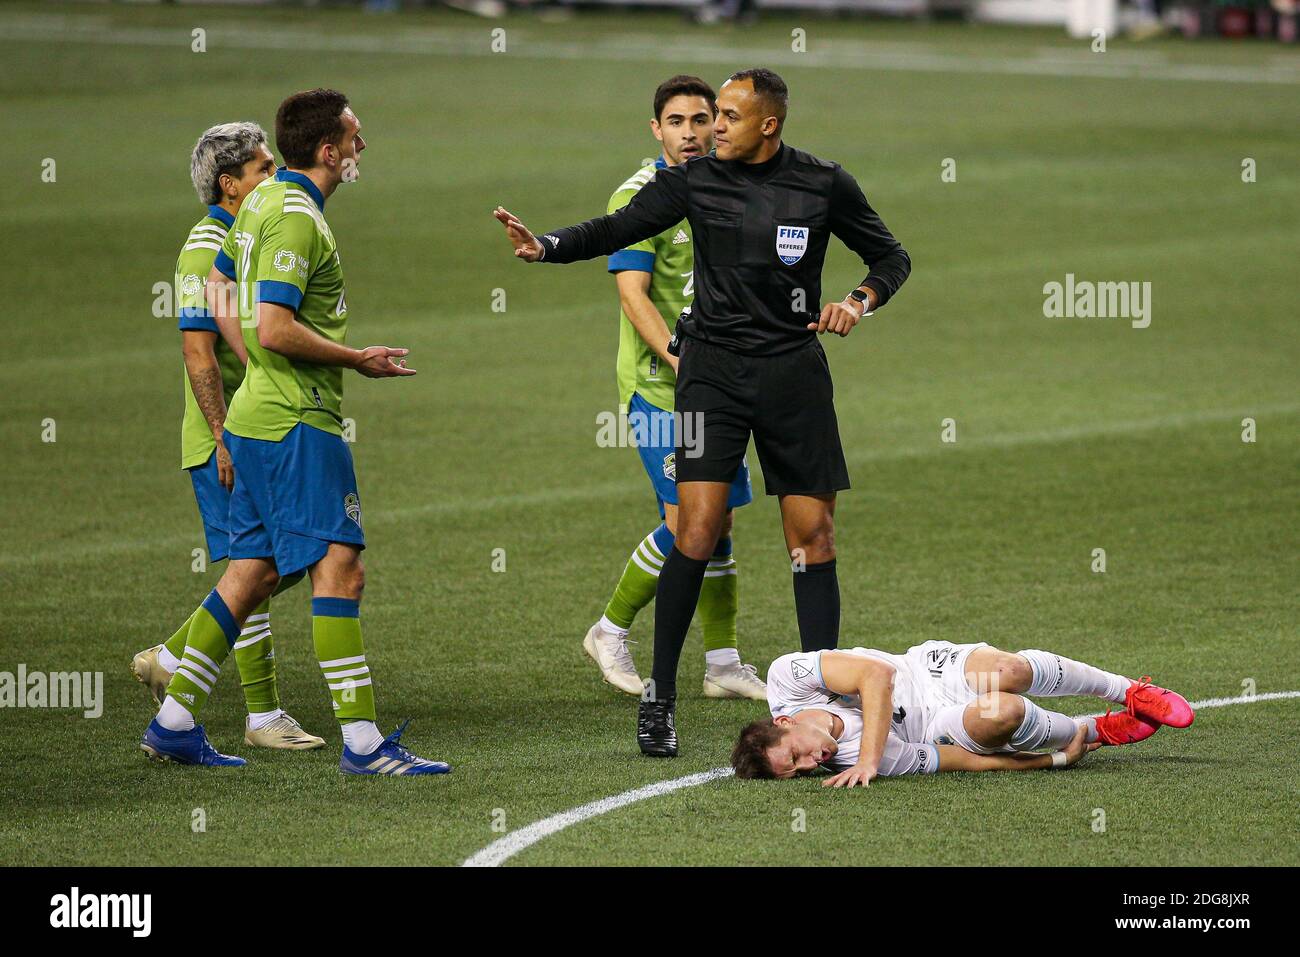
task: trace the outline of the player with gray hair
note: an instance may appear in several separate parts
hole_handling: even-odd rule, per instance
[[[260,161],[255,166],[259,172],[264,165],[261,160],[270,160],[271,166],[260,179],[265,179],[274,169],[274,161],[267,146],[266,132],[255,122],[243,121],[216,125],[205,131],[194,146],[191,158],[191,179],[201,202],[209,206],[221,205],[223,198],[239,199],[241,191],[237,188],[244,175],[244,167],[255,159]]]
[[[208,207],[206,214],[190,231],[175,266],[175,293],[187,376],[182,434],[182,466],[191,479],[204,528],[209,560],[215,562],[227,558],[229,546],[229,502],[235,474],[223,439],[227,405],[244,378],[246,357],[237,329],[223,335],[208,307],[206,281],[214,259],[244,199],[276,170],[262,127],[250,121],[215,125],[203,133],[191,152],[191,177],[198,196]],[[249,712],[244,741],[251,746],[287,749],[309,749],[324,746],[324,739],[309,734],[280,707],[271,633],[269,599],[247,622],[233,648]],[[160,706],[173,674],[179,672],[209,690],[218,673],[209,662],[186,647],[188,632],[197,610],[171,638],[134,656],[131,669]]]

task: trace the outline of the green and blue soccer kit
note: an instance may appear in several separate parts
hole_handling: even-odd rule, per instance
[[[210,333],[214,338],[213,347],[220,371],[227,409],[244,378],[244,364],[223,338],[206,304],[206,285],[210,270],[234,221],[234,215],[214,204],[191,230],[178,257],[174,277],[179,331]],[[190,477],[203,526],[209,560],[216,562],[228,557],[230,540],[229,517],[231,494],[220,482],[213,434],[186,374],[181,434],[182,466]],[[253,612],[234,642],[234,651],[247,706],[250,714],[266,714],[279,708],[269,600]],[[182,675],[177,700],[193,707],[208,695],[217,677],[200,645],[188,648],[188,637],[196,617],[206,613],[200,607],[163,645],[177,663],[176,673]]]
[[[226,423],[227,442],[235,467],[236,483],[230,504],[232,558],[273,558],[282,576],[309,567],[321,559],[332,541],[364,547],[360,505],[351,454],[342,436],[342,368],[299,362],[263,347],[257,336],[257,304],[276,303],[294,311],[298,322],[334,343],[346,342],[347,310],[343,276],[335,239],[324,216],[324,197],[308,177],[283,168],[248,195],[214,265],[224,274],[237,281],[239,310],[248,360],[246,379],[231,403]]]
[[[231,404],[225,430],[236,476],[230,514],[232,558],[272,558],[282,576],[310,567],[323,558],[332,542],[365,548],[360,502],[350,450],[342,436],[343,368],[298,361],[263,347],[257,335],[257,304],[270,302],[294,310],[296,321],[334,343],[345,344],[348,314],[342,269],[335,238],[324,216],[325,198],[309,176],[283,168],[248,195],[214,265],[238,284],[239,316],[249,357],[246,379]],[[362,639],[358,599],[316,596],[312,601],[314,646],[340,722],[376,720],[373,691]]]
[[[676,472],[677,431],[683,425],[674,418],[675,373],[639,334],[625,312],[620,311],[620,335],[616,369],[620,409],[628,417],[628,432],[654,490],[661,519],[665,514],[664,504],[677,505]],[[672,332],[683,313],[688,313],[693,299],[694,256],[690,223],[685,220],[659,234],[612,254],[608,260],[608,272],[638,271],[651,274],[648,296]],[[736,648],[737,573],[730,537],[719,541],[708,567],[698,606],[706,653]],[[636,615],[654,597],[660,570],[675,541],[666,524],[661,524],[634,549],[603,616],[618,628],[629,629]],[[629,204],[665,163],[662,157],[631,176],[610,198],[606,213],[613,213]],[[748,466],[742,461],[729,491],[728,508],[740,507],[753,501]]]

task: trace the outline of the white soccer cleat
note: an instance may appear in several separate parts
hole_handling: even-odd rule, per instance
[[[247,745],[274,749],[307,750],[323,747],[326,743],[324,739],[306,732],[296,720],[286,712],[281,714],[260,729],[249,728],[249,720],[246,716],[244,741]]]
[[[703,693],[705,697],[720,699],[730,699],[741,698],[767,701],[767,687],[764,681],[758,677],[756,666],[737,662],[717,667],[711,666],[707,668],[703,683]]]
[[[159,644],[134,655],[130,668],[134,677],[148,688],[156,708],[160,707],[166,696],[166,689],[173,674],[165,670],[159,662],[158,656],[163,646]]]
[[[628,694],[639,697],[643,694],[644,685],[637,671],[627,644],[626,636],[612,635],[605,632],[598,623],[588,630],[583,642],[583,649],[598,665],[606,682]]]

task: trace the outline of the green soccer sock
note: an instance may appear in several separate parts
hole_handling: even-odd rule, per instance
[[[256,608],[246,620],[240,636],[233,647],[234,655],[239,672],[247,707],[250,714],[264,713],[278,710],[280,706],[270,619],[270,599]]]
[[[638,612],[648,605],[655,596],[659,574],[666,556],[673,546],[674,537],[665,524],[661,524],[636,547],[628,561],[604,613],[609,622],[625,630],[630,628]]]
[[[159,714],[160,723],[174,730],[183,730],[188,722],[176,706],[196,721],[219,677],[222,665],[239,635],[239,626],[215,588],[192,617],[180,663],[167,688],[167,697]]]
[[[730,538],[720,540],[708,564],[697,607],[697,615],[702,626],[704,651],[708,652],[737,647],[738,579],[737,565],[732,553],[732,543]]]
[[[165,648],[175,661],[179,662],[183,655],[189,630],[197,613],[197,609],[164,644]]]
[[[316,654],[331,694],[335,716],[343,724],[356,721],[376,721],[376,713],[371,676],[366,661],[359,617],[359,600],[328,597],[314,597],[312,601],[313,637]]]

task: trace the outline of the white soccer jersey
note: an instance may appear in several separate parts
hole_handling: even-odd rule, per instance
[[[843,731],[837,739],[839,750],[827,763],[836,768],[850,767],[857,762],[863,724],[860,698],[855,695],[842,695],[825,688],[821,671],[821,658],[823,652],[794,653],[781,656],[772,663],[767,676],[767,694],[772,716],[792,716],[805,709],[814,708],[832,713],[843,721]],[[917,686],[910,663],[904,657],[864,648],[841,650],[845,653],[880,659],[896,669],[892,696],[893,718],[878,771],[882,777],[919,773],[934,773],[938,768],[938,749],[924,740],[928,711],[923,696],[925,690]]]

